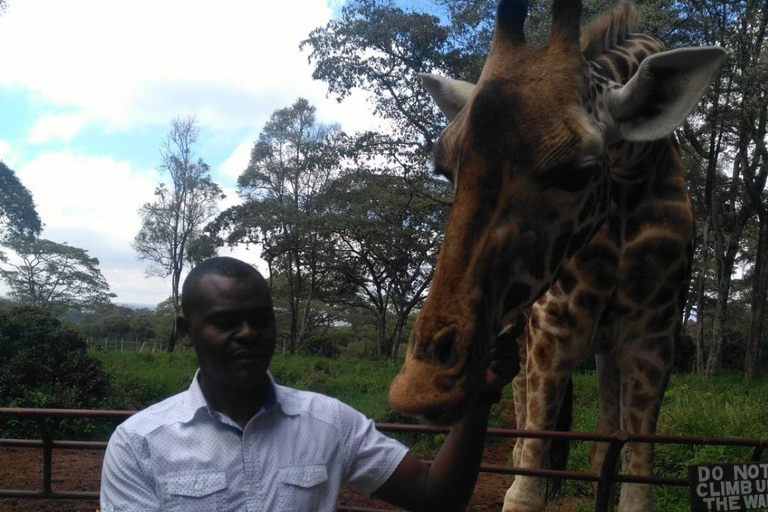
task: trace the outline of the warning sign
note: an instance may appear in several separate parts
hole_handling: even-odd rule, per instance
[[[698,465],[689,466],[689,491],[691,508],[691,512],[704,512],[715,511],[719,512],[752,511],[764,509],[768,509],[768,462]]]

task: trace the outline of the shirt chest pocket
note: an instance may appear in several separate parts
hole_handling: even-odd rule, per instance
[[[328,490],[326,485],[328,477],[325,465],[310,465],[308,466],[294,466],[280,468],[278,472],[278,507],[280,512],[308,512],[315,511],[327,496]]]
[[[227,486],[225,472],[181,472],[167,475],[161,479],[165,504],[165,508],[169,511],[188,512],[216,511],[223,510],[223,491]]]

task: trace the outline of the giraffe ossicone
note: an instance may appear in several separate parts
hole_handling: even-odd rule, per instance
[[[529,316],[528,328],[519,340],[522,370],[513,384],[519,428],[546,430],[556,426],[573,370],[584,355],[596,353],[600,396],[599,433],[623,429],[637,433],[654,433],[689,281],[694,217],[673,132],[684,121],[701,98],[726,54],[720,47],[668,49],[654,36],[637,33],[638,14],[630,3],[621,3],[580,32],[581,1],[554,0],[551,36],[546,46],[528,46],[522,31],[528,4],[520,0],[501,0],[491,48],[477,85],[424,74],[423,83],[450,121],[434,147],[434,169],[454,181],[455,196],[430,291],[411,334],[403,367],[390,388],[389,401],[396,410],[436,423],[452,422],[475,397],[485,363],[487,341],[511,319],[523,313]],[[543,509],[545,493],[542,480],[518,475],[505,498],[504,512],[533,512]],[[624,484],[618,510],[625,512],[656,510],[649,485]],[[518,440],[513,458],[518,466],[543,467],[550,445],[541,439]],[[624,453],[624,469],[628,474],[644,475],[652,473],[652,445],[632,445]],[[596,444],[591,452],[594,469],[601,465],[606,448]]]

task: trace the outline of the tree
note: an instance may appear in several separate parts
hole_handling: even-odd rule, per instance
[[[45,310],[29,306],[15,305],[0,307],[0,364],[0,395],[4,407],[26,407],[88,409],[103,406],[100,402],[107,395],[108,380],[99,363],[88,356],[86,344],[74,329],[63,325]],[[33,424],[31,432],[13,431],[13,437],[39,434]],[[78,435],[77,430],[66,435]],[[82,435],[82,425],[78,431]],[[5,423],[4,427],[13,428]],[[10,432],[4,431],[6,437]]]
[[[423,175],[410,180],[375,169],[361,167],[336,179],[325,193],[329,204],[325,222],[326,236],[334,242],[326,257],[326,264],[333,274],[328,301],[366,310],[375,318],[377,329],[377,354],[394,356],[402,340],[406,323],[411,314],[423,301],[434,270],[448,208],[432,198],[447,195],[448,189],[445,181]]]
[[[209,166],[201,159],[193,160],[192,147],[197,140],[199,132],[195,118],[191,116],[184,118],[175,118],[171,123],[171,128],[161,148],[161,169],[170,179],[170,185],[160,184],[155,191],[155,201],[142,206],[138,212],[143,223],[132,244],[139,258],[151,262],[146,272],[148,276],[171,277],[171,288],[175,315],[180,311],[179,286],[182,272],[190,257],[189,249],[191,243],[197,249],[193,242],[202,236],[203,227],[218,212],[217,204],[224,196],[219,186],[211,180]],[[168,352],[174,351],[176,332],[174,328],[169,339]],[[193,255],[199,255],[197,250]]]
[[[40,219],[37,213],[31,193],[23,185],[12,170],[0,161],[0,244],[7,237],[27,237],[39,235],[42,228]]]
[[[311,329],[314,303],[319,297],[324,275],[319,265],[320,257],[327,249],[327,241],[318,235],[322,221],[316,200],[317,195],[327,184],[334,172],[338,171],[343,151],[344,137],[338,127],[316,123],[315,108],[301,97],[292,106],[276,110],[265,125],[253,147],[249,166],[238,179],[238,191],[244,203],[222,213],[210,227],[210,232],[219,236],[226,232],[225,241],[231,245],[240,243],[261,245],[262,256],[270,267],[270,275],[283,275],[287,282],[287,305],[290,317],[290,338],[289,349],[292,354]]]
[[[109,292],[109,285],[99,269],[99,260],[89,256],[87,250],[38,238],[19,237],[6,240],[5,245],[13,251],[21,261],[16,263],[7,260],[0,274],[11,289],[11,296],[19,302],[58,313],[70,310],[81,311],[108,303],[116,295]]]

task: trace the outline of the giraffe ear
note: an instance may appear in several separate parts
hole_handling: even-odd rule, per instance
[[[450,79],[427,73],[419,73],[419,76],[427,90],[433,98],[440,109],[446,116],[450,123],[468,101],[476,85],[463,81]]]
[[[609,104],[614,120],[622,138],[627,140],[638,141],[656,140],[668,136],[683,123],[700,99],[726,56],[726,51],[718,47],[704,47],[700,48],[684,48],[667,51],[653,55],[644,60],[635,74],[624,86],[612,91]]]

